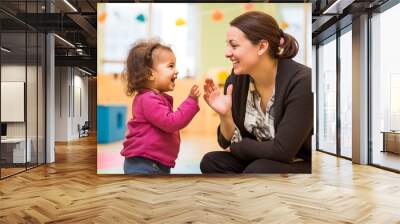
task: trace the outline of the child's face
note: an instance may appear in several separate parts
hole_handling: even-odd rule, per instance
[[[175,55],[171,51],[164,49],[156,49],[154,53],[153,62],[154,62],[153,71],[153,76],[154,80],[151,80],[151,88],[156,89],[161,92],[165,92],[174,90],[175,85],[175,81],[177,77],[177,71],[175,66],[176,64],[176,60]]]

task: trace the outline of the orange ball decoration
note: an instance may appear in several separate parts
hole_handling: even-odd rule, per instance
[[[100,12],[98,16],[98,19],[99,23],[104,23],[107,16],[107,13],[103,11],[104,12]]]
[[[223,11],[222,13],[220,10],[215,10],[212,14],[212,19],[215,21],[219,21],[223,19],[224,17]]]
[[[254,6],[254,4],[252,3],[245,3],[244,6],[243,6],[246,11],[250,11],[253,10]]]
[[[287,22],[283,21],[282,21],[279,26],[280,26],[281,29],[284,30],[288,28],[289,24]]]

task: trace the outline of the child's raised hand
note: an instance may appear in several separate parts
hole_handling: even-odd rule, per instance
[[[190,94],[189,95],[195,99],[198,100],[198,99],[200,95],[200,90],[198,86],[197,85],[193,85],[190,91]]]

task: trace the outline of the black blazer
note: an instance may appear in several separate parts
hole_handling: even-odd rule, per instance
[[[306,66],[289,59],[280,59],[278,64],[275,87],[275,97],[273,106],[275,135],[273,140],[258,142],[255,137],[244,128],[244,123],[246,104],[250,79],[250,75],[236,75],[232,73],[228,78],[225,84],[224,92],[226,93],[227,86],[233,83],[232,104],[232,114],[234,122],[240,131],[242,137],[242,141],[238,143],[230,144],[230,140],[226,140],[220,131],[220,127],[218,127],[218,143],[223,149],[229,146],[232,154],[242,160],[251,161],[264,158],[287,163],[291,163],[295,157],[301,158],[307,161],[311,161],[311,139],[313,132],[313,95],[311,91],[311,69]]]

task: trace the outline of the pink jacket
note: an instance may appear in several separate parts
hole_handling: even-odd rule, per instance
[[[135,96],[132,109],[133,117],[128,123],[128,133],[123,144],[123,149],[120,154],[125,157],[142,156],[157,161],[166,166],[171,167],[175,167],[175,161],[179,152],[180,140],[179,130],[187,126],[192,119],[199,110],[198,102],[190,96],[173,112],[173,98],[167,94],[159,93],[147,89],[141,91]]]

